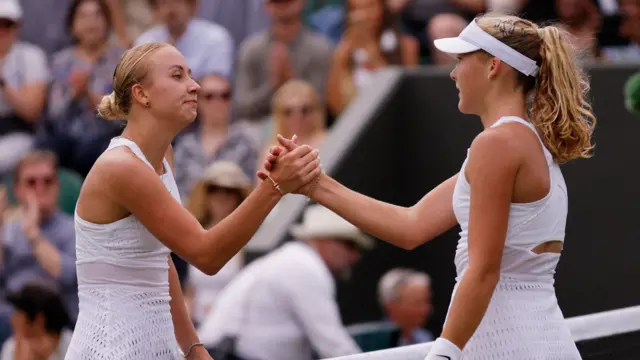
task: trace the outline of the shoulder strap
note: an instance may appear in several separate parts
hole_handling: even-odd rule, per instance
[[[153,167],[136,143],[128,139],[121,137],[117,137],[112,139],[109,145],[107,150],[122,146],[124,146],[128,148],[139,158],[146,164],[153,169]]]
[[[539,134],[535,126],[531,123],[519,117],[511,116],[507,117],[503,117],[494,123],[491,127],[495,127],[507,123],[516,122],[524,125],[531,129],[535,134],[539,141],[541,145],[546,159],[549,166],[551,166],[554,162],[553,157],[546,147]]]

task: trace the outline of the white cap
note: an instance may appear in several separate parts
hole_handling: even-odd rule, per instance
[[[21,20],[23,15],[22,9],[18,0],[0,0],[0,19],[9,19],[16,22]]]
[[[311,205],[305,209],[302,223],[294,225],[291,229],[291,234],[298,239],[320,238],[324,237],[350,241],[357,245],[360,249],[367,250],[371,249],[374,245],[373,239],[368,236],[346,220],[330,210],[320,205]]]
[[[474,52],[479,50],[483,50],[499,59],[525,75],[535,77],[539,69],[535,61],[520,53],[486,32],[479,26],[478,26],[475,19],[460,33],[459,37],[444,38],[435,40],[434,44],[437,49],[445,53],[452,54],[464,54]]]

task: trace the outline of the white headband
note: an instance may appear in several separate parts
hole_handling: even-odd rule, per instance
[[[481,49],[498,58],[520,72],[528,76],[536,76],[539,69],[535,61],[525,56],[502,42],[486,32],[478,26],[475,19],[460,33],[459,37],[444,38],[435,40],[434,44],[437,49],[445,53],[454,54],[463,54],[473,52]]]

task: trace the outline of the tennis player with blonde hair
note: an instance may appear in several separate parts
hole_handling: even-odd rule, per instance
[[[588,81],[578,66],[567,33],[554,26],[541,27],[517,17],[488,14],[475,19],[457,37],[435,40],[435,46],[441,51],[456,56],[457,64],[451,75],[459,92],[459,108],[461,112],[479,116],[485,129],[473,141],[459,172],[431,191],[414,206],[407,208],[384,203],[349,190],[328,176],[322,176],[300,191],[311,192],[311,197],[368,233],[405,249],[412,249],[436,237],[459,223],[461,228],[455,259],[458,276],[443,331],[428,353],[426,360],[465,359],[510,360],[533,359],[573,360],[581,358],[558,305],[554,288],[554,274],[563,248],[568,207],[567,188],[559,165],[575,159],[591,157],[593,147],[590,141],[596,120],[587,99]],[[297,147],[290,140],[280,137],[281,147],[274,147],[260,176],[277,169],[283,156]]]
[[[257,187],[235,211],[210,229],[205,229],[181,204],[173,173],[171,142],[176,134],[193,121],[196,115],[199,86],[191,77],[191,72],[183,56],[174,47],[164,43],[152,43],[132,48],[124,54],[116,68],[113,80],[113,93],[103,98],[98,110],[104,119],[127,119],[127,124],[121,137],[115,138],[96,162],[85,180],[77,204],[75,216],[77,263],[80,311],[66,360],[126,360],[193,359],[212,359],[201,343],[187,313],[177,274],[169,255],[171,250],[208,275],[214,274],[246,244],[282,196],[308,183],[320,173],[317,152],[306,146],[299,147],[282,158],[282,165]]]

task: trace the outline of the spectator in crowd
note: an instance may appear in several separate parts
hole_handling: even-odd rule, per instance
[[[346,4],[347,8],[347,28],[334,53],[329,78],[327,99],[329,107],[335,117],[339,115],[354,98],[360,89],[370,84],[372,74],[377,70],[388,66],[397,65],[412,66],[418,64],[419,51],[417,41],[412,37],[403,35],[400,30],[400,19],[390,11],[384,0],[347,0]]]
[[[14,335],[4,343],[0,352],[0,360],[64,360],[73,333],[69,328],[70,320],[61,298],[57,292],[44,285],[32,283],[26,285],[19,291],[8,296],[8,301],[14,309],[11,319]]]
[[[213,227],[233,212],[252,191],[253,185],[250,179],[237,164],[229,161],[216,161],[208,167],[203,176],[194,188],[187,202],[186,206],[189,210],[205,229]],[[185,287],[184,293],[192,319],[196,325],[200,324],[215,306],[219,293],[240,270],[243,266],[243,252],[239,251],[215,276],[208,276],[193,266],[189,266],[187,285]]]
[[[263,127],[268,122],[271,109],[271,98],[280,86],[292,78],[303,79],[311,83],[319,94],[325,95],[332,45],[326,37],[312,32],[305,27],[301,15],[304,5],[304,0],[265,0],[267,10],[271,18],[271,26],[268,30],[251,36],[244,41],[239,50],[234,100],[236,114],[239,119],[247,121],[255,126],[256,138],[260,141],[264,141]]]
[[[234,40],[235,48],[239,48],[240,44],[249,36],[257,32],[265,31],[268,27],[269,19],[263,4],[265,0],[236,0],[232,1],[224,0],[205,0],[200,1],[197,13],[200,18],[208,20],[221,25],[227,29]]]
[[[110,7],[113,17],[112,21],[118,38],[121,42],[121,45],[127,48],[131,47],[136,39],[143,33],[154,25],[154,17],[151,9],[149,0],[107,0]],[[123,32],[120,35],[119,31]]]
[[[72,0],[19,0],[20,4],[24,11],[24,15],[19,34],[21,40],[37,46],[47,54],[47,57],[64,48],[71,45],[71,41],[65,29],[65,18]]]
[[[485,0],[387,0],[390,12],[403,19],[403,28],[417,39],[420,45],[420,55],[428,56],[431,63],[437,65],[450,65],[454,63],[455,59],[437,50],[433,45],[433,39],[457,36],[473,17],[485,9]]]
[[[18,0],[2,0],[0,4],[0,60],[0,105],[0,163],[0,176],[10,171],[21,156],[33,145],[34,139],[33,135],[38,121],[41,117],[45,104],[47,82],[49,78],[49,71],[46,56],[43,51],[32,45],[17,40],[18,33],[22,18],[22,9]]]
[[[175,157],[174,155],[176,180],[180,193],[183,198],[191,192],[193,183],[203,175],[205,168],[217,160],[229,160],[239,165],[249,179],[255,179],[255,166],[259,152],[257,144],[244,127],[230,121],[231,115],[231,107],[232,89],[229,82],[225,78],[218,75],[207,75],[199,82],[201,87],[198,99],[199,104],[197,126],[195,130],[180,137],[175,146]]]
[[[601,28],[602,22],[602,17],[597,5],[591,0],[555,0],[555,7],[558,15],[558,19],[564,26],[574,37],[574,44],[579,53],[586,59],[596,59],[600,57],[600,49],[598,43],[598,34]]]
[[[397,268],[389,271],[381,278],[378,287],[378,294],[379,300],[389,320],[397,326],[397,330],[392,335],[390,347],[402,346],[434,341],[434,337],[429,331],[422,328],[426,323],[432,310],[431,295],[431,279],[427,274],[408,269]]]
[[[264,160],[269,153],[269,146],[277,145],[277,134],[290,138],[295,134],[298,139],[298,144],[306,144],[314,148],[319,148],[326,136],[326,111],[319,95],[311,84],[305,81],[294,79],[287,82],[277,91],[273,98],[273,110],[274,130],[269,143],[262,153],[264,154],[257,159]],[[258,170],[262,168],[262,161],[256,164]]]
[[[2,255],[0,281],[3,287],[0,291],[5,293],[18,291],[27,283],[38,280],[48,283],[59,290],[71,319],[75,321],[78,311],[78,304],[75,259],[75,231],[72,217],[64,213],[57,208],[59,185],[57,181],[57,164],[55,154],[47,151],[35,150],[26,154],[20,161],[15,170],[15,194],[20,207],[20,213],[7,221],[2,229]],[[10,309],[4,303],[0,303],[0,317],[9,317]]]
[[[44,50],[48,57],[63,49],[73,45],[73,39],[68,32],[66,20],[68,19],[68,10],[71,6],[74,0],[19,0],[24,10],[24,20],[20,30],[20,37],[22,40],[35,45]],[[127,46],[131,44],[130,37],[127,33],[124,10],[120,3],[125,1],[129,2],[148,1],[146,0],[105,0],[113,16],[113,21],[115,37],[114,40],[118,45]]]
[[[310,360],[314,351],[318,358],[328,358],[361,352],[343,326],[335,296],[335,284],[332,274],[341,275],[348,271],[360,258],[361,250],[372,248],[373,240],[336,214],[321,206],[316,205],[306,208],[302,223],[292,228],[291,232],[294,237],[301,240],[289,243],[250,264],[238,274],[222,292],[213,311],[199,328],[200,339],[207,346],[213,348],[213,358],[228,354],[244,359],[283,360]]]
[[[375,351],[428,342],[435,339],[431,332],[422,328],[426,323],[432,309],[431,298],[431,280],[427,274],[409,269],[401,268],[395,268],[384,274],[378,282],[378,300],[383,309],[386,320],[379,322],[361,323],[350,326],[348,330],[363,351]]]
[[[228,78],[231,74],[233,59],[233,40],[226,29],[219,25],[202,19],[197,19],[193,17],[196,10],[197,0],[149,0],[156,17],[160,23],[145,32],[135,41],[135,45],[153,42],[165,42],[174,45],[184,56],[192,72],[192,77],[197,80],[211,74],[218,74]]]
[[[619,35],[629,41],[628,45],[608,46],[603,51],[607,59],[616,62],[626,62],[631,61],[636,62],[640,62],[640,0],[618,0],[622,19],[619,29]]]
[[[74,0],[70,7],[67,20],[68,30],[75,44],[55,54],[52,63],[52,83],[50,89],[48,108],[48,130],[38,142],[38,146],[51,149],[57,153],[63,167],[70,168],[85,176],[97,158],[106,148],[111,138],[117,135],[121,130],[123,123],[106,121],[98,117],[96,109],[103,95],[111,92],[113,72],[124,50],[120,47],[110,44],[108,40],[111,30],[111,18],[109,8],[105,0]]]

